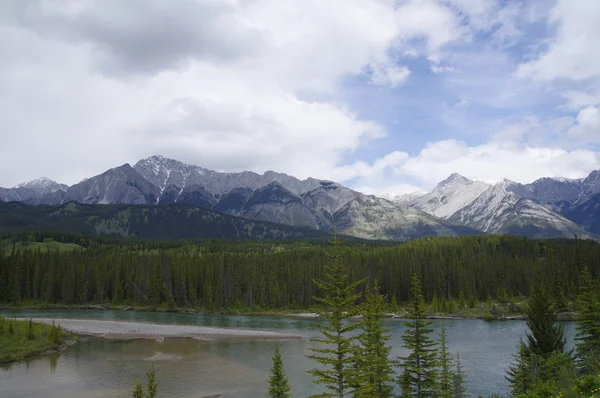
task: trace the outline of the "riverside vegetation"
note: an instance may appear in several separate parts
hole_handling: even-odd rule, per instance
[[[17,320],[0,317],[0,363],[10,362],[27,358],[37,354],[59,349],[69,340],[75,339],[75,336],[71,333],[63,331],[60,325],[48,325],[28,320]]]

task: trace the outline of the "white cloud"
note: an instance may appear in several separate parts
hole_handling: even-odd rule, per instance
[[[374,180],[382,181],[379,175],[371,176],[360,181],[356,185],[365,192],[378,194],[390,192],[405,193],[432,189],[435,185],[455,172],[470,178],[493,183],[504,178],[522,183],[529,183],[542,177],[582,178],[598,167],[600,156],[593,151],[581,149],[567,150],[559,148],[529,146],[513,142],[490,142],[479,145],[470,146],[463,142],[452,139],[428,143],[417,155],[404,158],[403,162],[393,167],[394,176],[383,179],[384,183],[376,186],[368,182]],[[402,183],[402,181],[412,181],[412,183]]]
[[[421,39],[425,42],[423,52],[433,63],[438,63],[444,58],[443,47],[450,43],[467,39],[470,31],[462,24],[458,15],[449,7],[445,6],[434,0],[408,0],[400,5],[396,11],[395,16],[398,26],[400,37],[406,42],[416,39]]]
[[[536,116],[530,115],[522,120],[521,122],[509,124],[492,133],[491,137],[492,141],[499,142],[523,142],[527,134],[532,132],[532,131],[541,127],[542,125]]]
[[[600,143],[600,108],[591,106],[581,110],[578,114],[575,123],[568,131],[568,135],[573,139],[584,140],[588,142]]]
[[[597,165],[598,156],[592,152],[505,142],[522,140],[542,117],[497,133],[489,143],[473,146],[452,138],[427,144],[418,155],[410,156],[400,143],[386,147],[373,162],[356,160],[364,144],[390,134],[382,122],[361,118],[338,99],[340,84],[348,77],[370,78],[371,83],[397,89],[394,95],[412,97],[402,91],[415,75],[402,63],[408,58],[425,57],[440,80],[458,94],[455,108],[466,114],[481,109],[523,108],[539,98],[523,94],[526,85],[507,76],[515,63],[509,55],[490,46],[477,47],[477,53],[455,50],[476,40],[477,32],[484,31],[511,38],[520,34],[514,7],[499,1],[457,0],[309,0],[292,2],[275,0],[183,0],[179,2],[119,0],[70,0],[63,6],[51,1],[22,2],[17,0],[0,3],[0,142],[0,169],[11,171],[0,175],[0,187],[45,175],[70,184],[111,167],[156,153],[214,169],[228,171],[273,169],[303,178],[310,176],[341,181],[357,181],[356,185],[375,192],[387,187],[398,192],[430,187],[453,172],[488,179],[506,177],[524,182],[546,175],[579,177]],[[581,111],[572,135],[594,139],[593,117]],[[548,69],[543,57],[521,68],[544,68],[547,77],[569,69]],[[580,109],[599,105],[572,95]],[[482,124],[473,129],[480,137],[490,127]],[[565,130],[569,121],[562,118],[555,128]],[[594,61],[595,54],[578,59]],[[425,131],[417,140],[436,132]],[[555,20],[571,21],[567,15]]]
[[[550,14],[549,23],[557,29],[556,35],[551,42],[546,52],[538,55],[536,59],[520,64],[516,72],[519,77],[529,77],[539,80],[551,80],[560,78],[569,79],[583,79],[596,78],[600,76],[600,53],[598,49],[597,39],[600,35],[600,2],[596,0],[558,0]]]
[[[408,78],[410,71],[407,67],[399,66],[391,62],[387,62],[382,64],[372,64],[367,67],[368,72],[371,76],[371,81],[378,85],[388,86],[394,88],[400,85]]]
[[[484,180],[494,180],[505,178],[519,182],[528,183],[545,176],[558,176],[570,178],[579,178],[597,168],[600,157],[592,151],[578,149],[570,151],[558,148],[532,147],[514,143],[506,143],[492,142],[476,146],[469,146],[462,142],[450,140],[428,144],[418,156],[410,158],[401,168],[402,173],[408,174],[422,182],[424,186],[429,187],[444,179],[452,172]]]
[[[395,0],[344,0],[288,2],[273,0],[184,1],[172,4],[159,1],[108,0],[102,2],[69,0],[64,6],[42,0],[35,2],[8,1],[1,4],[0,49],[3,55],[0,65],[0,139],[11,144],[0,147],[0,169],[16,171],[1,176],[0,185],[12,185],[38,176],[43,163],[44,174],[69,184],[113,166],[158,153],[211,168],[223,170],[278,170],[302,177],[310,175],[325,178],[346,173],[337,169],[344,158],[368,141],[386,135],[386,129],[377,122],[360,119],[344,105],[330,100],[343,78],[369,71],[374,83],[397,88],[411,74],[407,67],[397,63],[393,53],[401,48],[411,52],[413,41],[426,40],[426,55],[436,57],[443,46],[461,38],[461,27],[448,8],[433,1],[409,1],[396,8]]]

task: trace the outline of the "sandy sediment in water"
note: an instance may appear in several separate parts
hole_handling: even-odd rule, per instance
[[[53,322],[67,330],[77,334],[98,336],[107,338],[120,339],[148,338],[160,341],[167,337],[188,337],[200,339],[212,339],[235,338],[243,337],[248,338],[274,338],[278,339],[289,338],[299,338],[302,336],[265,331],[218,328],[200,326],[184,325],[174,325],[132,322],[68,319],[35,318],[34,321],[49,324]]]

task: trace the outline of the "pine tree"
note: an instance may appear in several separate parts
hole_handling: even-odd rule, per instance
[[[284,372],[282,359],[280,351],[279,342],[275,346],[274,354],[272,358],[273,364],[271,371],[271,375],[269,381],[269,391],[267,397],[270,398],[291,398],[290,389],[288,380]]]
[[[316,312],[327,321],[316,325],[324,337],[311,340],[324,346],[320,348],[311,348],[314,354],[307,357],[321,364],[322,368],[309,370],[309,373],[315,377],[314,382],[325,386],[327,390],[321,397],[342,397],[350,392],[351,386],[355,384],[354,372],[352,368],[353,346],[354,337],[349,334],[358,328],[359,324],[348,323],[348,319],[357,313],[354,304],[359,296],[353,292],[363,281],[348,283],[348,270],[342,260],[343,255],[338,237],[334,235],[333,248],[325,253],[331,259],[330,264],[324,266],[323,279],[315,279],[314,282],[321,291],[322,297],[316,297],[317,301],[323,304],[326,308]]]
[[[436,344],[430,336],[433,332],[430,322],[426,321],[426,307],[419,277],[415,273],[411,281],[411,301],[408,312],[409,321],[405,323],[407,329],[403,337],[404,342],[403,347],[410,351],[409,355],[402,359],[403,373],[400,382],[404,396],[414,396],[419,398],[435,396],[438,388],[437,377],[437,371]]]
[[[465,378],[465,373],[460,360],[460,354],[458,351],[457,353],[455,365],[455,369],[453,375],[453,394],[454,398],[462,398],[467,396],[466,394],[467,392],[465,384],[466,382]]]
[[[577,322],[577,333],[575,338],[577,355],[577,362],[580,372],[584,374],[588,374],[594,371],[600,370],[600,298],[599,287],[594,285],[590,274],[587,268],[584,268],[580,277],[580,294],[577,301],[578,310],[581,317]]]
[[[156,375],[154,367],[154,365],[153,364],[151,370],[147,372],[147,391],[145,395],[145,398],[157,398],[158,384],[156,380]]]
[[[452,369],[451,370],[452,362],[450,353],[448,349],[445,323],[443,324],[438,347],[439,374],[439,398],[453,398],[453,379],[454,375]]]
[[[394,373],[389,355],[392,348],[386,344],[390,338],[384,325],[385,298],[379,292],[380,288],[376,280],[371,292],[367,293],[365,302],[361,307],[362,320],[361,325],[362,330],[358,338],[360,345],[356,350],[357,386],[354,396],[359,397],[383,398],[392,397]]]
[[[144,398],[144,394],[143,387],[142,383],[139,381],[138,380],[132,392],[132,397],[135,398]]]
[[[528,308],[526,312],[528,318],[527,322],[530,332],[526,334],[527,346],[531,353],[544,358],[555,352],[563,352],[566,343],[562,326],[556,324],[557,318],[557,311],[553,299],[545,285],[540,282],[536,282],[533,286],[531,290]]]
[[[30,318],[27,325],[27,339],[30,340],[34,340],[35,338],[33,323],[31,318]]]
[[[513,355],[515,363],[508,368],[506,378],[511,388],[511,394],[517,396],[524,394],[533,386],[534,380],[534,371],[532,368],[531,353],[524,341],[521,338],[517,347],[517,354]]]
[[[389,311],[394,314],[397,314],[399,311],[399,305],[398,307],[397,299],[395,294],[393,294],[390,300],[389,307]]]

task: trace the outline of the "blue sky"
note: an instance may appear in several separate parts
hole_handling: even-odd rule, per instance
[[[600,55],[596,38],[600,36],[600,3],[596,0],[363,0],[182,0],[178,2],[126,0],[68,0],[60,5],[48,0],[25,2],[14,0],[0,3],[0,51],[6,55],[0,62],[0,138],[5,144],[0,149],[0,186],[11,186],[43,175],[70,184],[124,163],[159,154],[220,171],[274,170],[305,178],[310,176],[338,181],[368,193],[426,191],[453,172],[488,181],[506,178],[525,183],[544,176],[583,177],[600,166]]]

